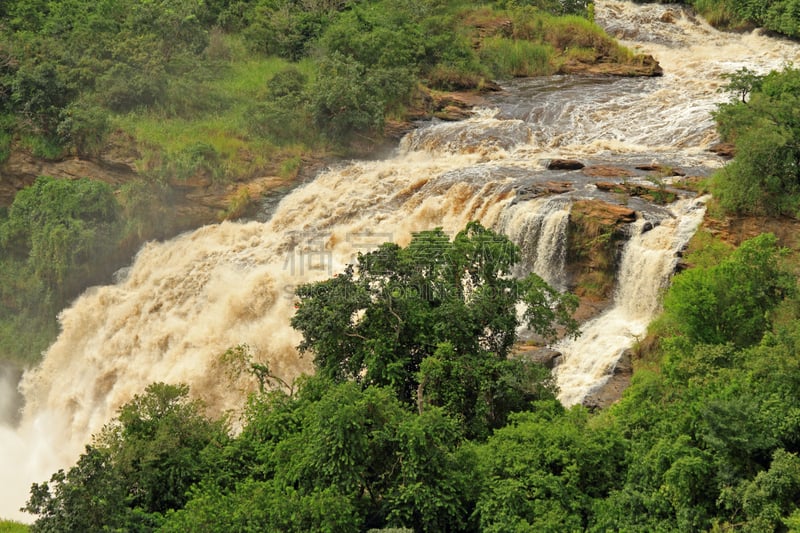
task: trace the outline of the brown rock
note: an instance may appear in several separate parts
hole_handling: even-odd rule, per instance
[[[553,159],[548,164],[547,168],[551,170],[578,170],[583,169],[585,165],[579,161],[570,159]]]
[[[721,157],[729,159],[735,157],[735,145],[732,143],[717,143],[709,147],[708,151],[715,153]]]
[[[595,185],[599,190],[610,192],[621,193],[646,199],[651,202],[662,204],[668,203],[673,201],[677,198],[674,192],[654,186],[649,186],[641,184],[629,183],[596,182]]]
[[[684,172],[679,169],[657,164],[643,164],[635,167],[636,169],[651,172],[657,172],[665,176],[686,176],[685,172]]]
[[[540,348],[534,350],[526,351],[519,354],[519,357],[526,361],[537,363],[542,365],[550,369],[552,369],[559,364],[562,355],[561,352],[548,348]]]
[[[631,177],[636,174],[631,171],[623,168],[604,165],[593,165],[585,167],[582,171],[586,175],[592,177],[604,177],[608,178],[615,177],[619,177],[623,178],[627,177]]]
[[[608,57],[600,57],[589,63],[574,59],[567,60],[559,69],[559,73],[566,74],[578,74],[607,75],[629,77],[654,77],[663,75],[663,69],[657,61],[652,55],[638,55],[630,63],[619,63],[614,61]]]
[[[472,110],[450,105],[449,105],[434,113],[435,117],[441,120],[450,121],[457,121],[469,118],[472,114]]]
[[[599,200],[579,200],[574,203],[572,209],[574,213],[579,213],[584,216],[594,219],[600,224],[606,226],[610,226],[623,223],[630,223],[636,221],[636,212],[628,207],[612,204]]]

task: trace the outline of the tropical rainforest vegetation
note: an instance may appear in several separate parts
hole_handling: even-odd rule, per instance
[[[535,276],[516,281],[507,276],[520,252],[505,238],[473,223],[451,241],[439,230],[418,233],[406,248],[387,243],[335,278],[298,288],[294,325],[303,335],[302,349],[313,355],[318,374],[290,386],[275,381],[266,367],[248,360],[247,346],[234,347],[220,359],[239,362],[262,387],[248,399],[242,420],[211,419],[183,385],[155,383],[125,405],[88,447],[75,466],[33,486],[26,509],[38,517],[33,531],[463,531],[800,531],[800,300],[796,284],[798,257],[767,233],[733,248],[701,230],[684,259],[694,267],[676,276],[664,299],[664,312],[640,347],[633,383],[618,404],[596,413],[559,404],[548,369],[511,356],[517,326],[516,303],[527,304],[526,322],[543,335],[574,330],[572,297],[558,294]],[[343,135],[375,135],[387,118],[401,115],[424,84],[431,88],[475,87],[494,76],[527,74],[556,67],[562,50],[545,30],[562,23],[578,36],[592,24],[576,15],[557,20],[549,11],[586,14],[584,2],[498,2],[480,8],[460,2],[208,1],[101,2],[12,0],[0,4],[0,152],[23,148],[45,158],[71,153],[93,157],[117,135],[136,143],[145,179],[120,189],[87,180],[59,181],[42,177],[0,213],[0,343],[11,356],[32,360],[25,347],[44,347],[56,330],[50,317],[89,282],[109,275],[126,245],[154,234],[146,224],[168,186],[167,177],[204,172],[215,179],[231,179],[273,159],[286,160],[309,148],[324,148]],[[733,98],[715,113],[722,136],[736,144],[737,158],[712,181],[722,208],[732,213],[797,215],[797,70],[790,68],[761,77],[743,70],[730,78]],[[515,17],[514,28],[528,28],[529,36],[496,34],[475,49],[473,23],[501,12]],[[730,3],[731,13],[753,8],[740,20],[774,20],[779,5],[797,21],[790,1]],[[26,528],[0,522],[0,531]]]

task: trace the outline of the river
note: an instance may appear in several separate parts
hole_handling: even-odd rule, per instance
[[[238,409],[246,385],[226,378],[219,356],[228,348],[245,342],[259,359],[287,381],[311,369],[310,361],[295,352],[300,336],[288,326],[293,307],[292,289],[300,283],[323,279],[339,271],[357,254],[387,240],[407,244],[413,232],[438,227],[454,234],[472,219],[505,232],[523,247],[528,261],[521,268],[536,272],[555,285],[563,287],[563,234],[572,201],[600,194],[586,177],[545,169],[551,158],[576,158],[589,164],[631,165],[649,162],[678,167],[691,174],[706,174],[723,163],[706,149],[716,138],[710,113],[723,98],[720,75],[745,66],[762,73],[800,58],[798,45],[758,34],[721,34],[677,7],[604,0],[596,2],[597,21],[635,50],[655,55],[665,71],[662,78],[586,78],[562,76],[512,81],[472,118],[461,122],[430,124],[404,138],[396,154],[384,160],[341,164],[285,196],[267,222],[225,223],[204,227],[166,242],[147,244],[113,285],[91,288],[61,314],[62,332],[37,368],[25,373],[18,387],[26,402],[18,424],[0,424],[1,517],[31,520],[16,511],[25,501],[29,487],[70,464],[121,405],[153,381],[184,382],[218,414]],[[661,225],[647,234],[635,229],[625,251],[614,307],[606,314],[626,313],[598,327],[587,324],[583,341],[564,347],[565,361],[557,373],[564,403],[573,404],[603,379],[618,353],[636,339],[657,308],[658,290],[667,282],[676,251],[688,239],[702,217],[702,202],[686,200],[667,209],[638,206]],[[570,181],[573,191],[545,199],[525,200],[521,193],[549,180]],[[652,282],[644,288],[624,282],[646,277]],[[631,300],[643,304],[631,310],[621,309]],[[15,382],[0,376],[0,388]]]

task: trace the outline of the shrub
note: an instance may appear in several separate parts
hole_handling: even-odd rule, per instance
[[[354,59],[335,53],[321,63],[318,77],[311,89],[311,102],[312,116],[316,126],[332,139],[348,139],[353,133],[380,130],[383,126],[385,102],[382,95],[373,90],[366,68]]]

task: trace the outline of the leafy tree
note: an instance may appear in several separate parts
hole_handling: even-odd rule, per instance
[[[572,531],[585,530],[593,499],[604,497],[619,484],[619,473],[622,468],[625,447],[620,435],[613,430],[590,427],[588,413],[578,408],[565,414],[559,403],[549,402],[534,413],[520,413],[512,416],[509,425],[496,431],[479,450],[481,489],[476,511],[480,521],[480,530],[490,532],[519,531]]]
[[[321,377],[305,378],[294,396],[274,392],[252,398],[243,432],[222,453],[224,466],[215,472],[237,472],[234,479],[207,479],[196,488],[184,509],[169,515],[163,531],[180,531],[202,529],[206,531],[350,531],[375,527],[400,526],[429,531],[447,531],[467,527],[474,500],[474,453],[458,448],[461,438],[457,423],[433,407],[420,416],[405,409],[390,389],[374,387],[363,389],[355,383],[334,384]]]
[[[222,446],[228,438],[222,424],[208,419],[201,413],[201,404],[188,400],[188,386],[156,383],[147,387],[144,395],[138,396],[121,408],[117,419],[105,427],[94,446],[89,446],[76,465],[66,473],[62,470],[53,475],[49,483],[34,484],[25,510],[39,516],[34,526],[34,531],[97,531],[104,530],[153,531],[161,522],[166,511],[182,507],[188,498],[186,491],[212,467],[198,460],[206,446]]]
[[[724,91],[732,94],[736,101],[741,100],[741,102],[746,104],[748,95],[754,91],[759,89],[763,80],[763,76],[758,75],[757,73],[746,67],[742,67],[733,73],[722,74],[722,78],[728,80],[727,84],[723,89]]]
[[[371,88],[367,70],[362,64],[350,57],[335,53],[321,62],[316,81],[311,88],[311,106],[314,123],[332,139],[347,139],[355,133],[381,130],[383,126],[385,102],[381,94],[376,94]]]
[[[674,321],[691,342],[713,344],[730,342],[739,347],[751,345],[758,342],[770,324],[768,314],[786,297],[794,292],[796,283],[792,276],[780,266],[779,260],[781,252],[777,247],[777,240],[773,234],[763,234],[745,242],[726,259],[713,267],[691,269],[676,276],[664,302],[666,312],[674,316]]]
[[[516,338],[516,329],[520,324],[516,309],[518,302],[526,305],[522,322],[545,336],[555,336],[555,323],[563,323],[571,334],[577,329],[570,315],[576,304],[575,296],[560,294],[534,274],[521,280],[511,277],[511,268],[519,259],[519,251],[508,239],[472,222],[451,241],[441,229],[417,233],[406,248],[387,242],[374,252],[359,255],[357,263],[330,280],[302,286],[297,291],[300,303],[291,324],[304,334],[300,350],[313,352],[316,367],[321,374],[337,381],[354,380],[364,383],[392,387],[404,402],[425,401],[426,388],[431,394],[430,398],[451,406],[462,405],[468,410],[459,414],[472,420],[476,407],[451,400],[455,393],[442,384],[441,373],[462,374],[462,394],[489,403],[484,409],[502,411],[498,404],[514,385],[499,378],[511,367],[503,365]],[[430,362],[420,378],[421,363],[433,355],[439,363]],[[501,422],[502,417],[490,417],[494,425]]]
[[[795,111],[800,103],[800,70],[790,67],[781,72],[774,71],[760,79],[746,72],[732,80],[730,90],[738,92],[744,101],[748,91],[752,91],[748,102],[740,101],[723,104],[719,107],[714,116],[723,139],[734,142],[736,149],[736,158],[715,175],[714,191],[723,207],[731,211],[750,214],[795,215],[800,205],[800,122]]]
[[[265,100],[255,105],[250,115],[250,128],[254,133],[268,137],[277,143],[288,143],[308,140],[312,135],[311,121],[307,89],[308,79],[296,66],[289,66],[274,74],[267,82]]]
[[[26,259],[34,274],[51,289],[64,296],[72,294],[77,286],[113,265],[103,264],[112,251],[119,229],[119,206],[109,186],[101,182],[87,179],[69,180],[59,180],[48,177],[39,177],[32,186],[19,192],[8,213],[8,217],[0,226],[0,245],[7,252]]]

